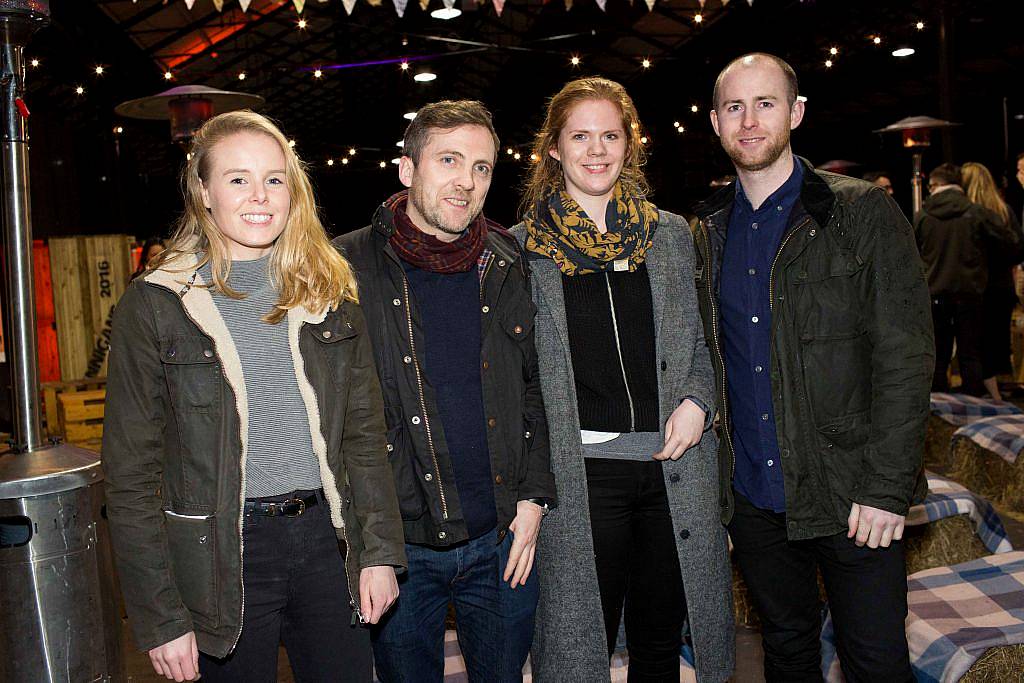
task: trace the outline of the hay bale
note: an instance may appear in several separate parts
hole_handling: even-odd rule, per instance
[[[964,676],[960,678],[960,683],[1004,683],[1024,680],[1024,645],[1014,645],[991,648],[974,663]]]
[[[907,573],[911,574],[927,569],[957,564],[987,556],[990,552],[975,533],[972,523],[967,515],[956,515],[922,525],[909,526],[905,528],[904,539]]]
[[[951,447],[952,436],[958,427],[946,421],[935,415],[930,415],[926,425],[926,431],[924,447],[924,460],[925,468],[930,470],[947,471],[952,464]]]
[[[1011,464],[998,455],[979,446],[969,439],[959,438],[954,441],[952,451],[953,463],[948,476],[997,505],[1016,512],[1024,512],[1024,456],[1018,457],[1015,463]]]

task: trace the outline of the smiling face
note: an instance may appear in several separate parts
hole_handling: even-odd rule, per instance
[[[438,129],[432,131],[416,162],[406,155],[399,162],[399,176],[402,183],[409,188],[408,216],[417,228],[444,241],[453,241],[461,235],[481,211],[491,182],[496,153],[494,138],[483,125],[469,124],[446,130]]]
[[[739,171],[763,171],[790,153],[790,131],[798,126],[803,117],[804,105],[799,101],[790,104],[790,95],[785,75],[778,65],[767,59],[753,57],[742,60],[729,69],[720,82],[719,100],[711,114],[712,125],[719,136],[724,149]]]
[[[591,99],[581,101],[570,109],[564,125],[559,133],[557,147],[549,150],[550,156],[560,162],[566,190],[585,210],[588,205],[595,205],[595,199],[606,203],[611,196],[622,169],[627,150],[627,135],[624,129],[622,113],[616,104],[604,99]]]
[[[202,185],[203,201],[219,231],[225,237],[230,259],[235,260],[251,260],[260,258],[269,252],[287,224],[290,206],[290,196],[287,184],[285,155],[277,141],[268,135],[254,132],[239,132],[224,138],[210,150],[210,167]]]

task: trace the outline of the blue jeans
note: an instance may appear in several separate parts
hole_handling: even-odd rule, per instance
[[[406,543],[409,571],[399,578],[400,594],[398,601],[371,632],[376,672],[382,683],[440,682],[444,677],[444,624],[449,602],[454,602],[459,642],[470,681],[484,683],[512,681],[522,682],[521,672],[532,642],[534,618],[539,592],[539,582],[535,564],[525,585],[512,589],[502,578],[511,547],[512,533],[508,531],[498,543],[496,532],[492,531],[446,550]]]

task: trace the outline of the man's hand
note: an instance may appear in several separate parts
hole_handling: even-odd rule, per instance
[[[156,648],[149,650],[148,654],[157,674],[178,682],[198,680],[200,676],[198,664],[198,650],[194,631],[189,632]]]
[[[504,581],[510,581],[510,588],[515,588],[526,583],[534,562],[537,540],[543,515],[543,508],[535,503],[521,499],[517,504],[517,514],[508,528],[513,534],[513,540],[507,564],[503,576]]]
[[[666,423],[665,442],[663,449],[652,456],[656,460],[678,460],[686,450],[699,442],[703,433],[706,416],[706,412],[690,399],[685,399],[673,412]]]
[[[370,624],[377,624],[383,615],[397,599],[399,592],[394,568],[390,566],[372,566],[361,569],[359,581],[360,600],[363,618]]]
[[[893,540],[902,540],[905,522],[905,517],[880,509],[864,505],[853,503],[848,520],[848,538],[856,537],[856,546],[863,546],[867,544],[869,548],[888,547]]]

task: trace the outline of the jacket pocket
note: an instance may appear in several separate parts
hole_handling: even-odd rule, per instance
[[[208,413],[218,406],[221,399],[220,384],[221,378],[220,365],[216,356],[212,342],[204,337],[180,335],[160,339],[160,354],[171,402],[176,412],[180,415],[191,413]]]
[[[431,485],[436,473],[430,474],[430,481],[424,479],[422,484],[416,470],[416,458],[409,436],[403,423],[403,410],[399,407],[386,407],[385,412],[388,429],[386,435],[388,458],[392,468],[394,482],[398,499],[400,512],[403,520],[413,520],[421,518],[426,511],[426,497],[422,486]]]
[[[350,383],[349,379],[354,351],[356,347],[352,340],[356,338],[358,333],[353,324],[344,315],[329,316],[322,324],[312,326],[313,337],[319,342],[319,347],[323,353],[332,381],[336,389],[340,391],[347,390]]]
[[[213,629],[219,626],[218,592],[217,587],[215,517],[190,513],[182,514],[165,510],[164,517],[173,577],[182,599],[197,624]]]
[[[817,436],[822,458],[823,466],[830,489],[834,495],[837,514],[844,518],[849,512],[849,505],[856,493],[856,487],[862,475],[864,458],[871,432],[870,411],[866,410],[841,416],[817,428]]]
[[[809,406],[815,425],[833,425],[842,418],[868,409],[871,402],[871,344],[866,330],[844,334],[834,333],[816,337],[802,337],[800,341],[801,367]]]

